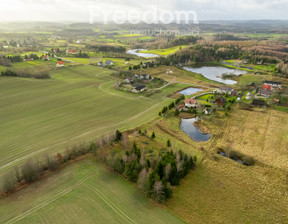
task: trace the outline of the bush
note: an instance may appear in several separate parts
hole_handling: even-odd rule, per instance
[[[29,161],[21,167],[22,175],[22,176],[26,183],[30,183],[37,179],[40,174],[40,172],[38,164],[34,163],[33,163],[30,161]]]
[[[167,147],[171,147],[171,143],[170,140],[171,139],[167,140]]]
[[[14,191],[15,187],[16,187],[17,179],[15,176],[16,175],[12,172],[11,172],[7,174],[2,178],[2,190],[4,194],[9,193],[13,191]]]
[[[255,163],[255,162],[254,158],[246,156],[245,155],[242,159],[245,165],[250,166],[254,165]]]
[[[115,140],[113,141],[117,142],[121,140],[122,138],[122,133],[118,130],[116,130],[115,135]]]

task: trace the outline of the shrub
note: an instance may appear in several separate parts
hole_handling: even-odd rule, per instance
[[[167,141],[167,147],[171,147],[171,143],[169,138]]]
[[[116,130],[115,135],[115,140],[113,141],[117,142],[121,140],[122,138],[122,133],[118,130]]]
[[[243,161],[245,165],[250,166],[254,165],[255,163],[255,162],[254,158],[246,156],[245,155],[242,159],[242,161]]]
[[[30,183],[37,179],[40,174],[39,168],[38,164],[34,163],[33,163],[30,161],[26,162],[21,168],[22,174],[22,176],[26,183]]]
[[[151,136],[152,139],[155,139],[156,137],[155,133],[153,132]]]
[[[14,172],[11,172],[7,174],[2,178],[2,190],[4,194],[9,193],[13,191],[14,191],[17,181],[17,177],[16,179]]]

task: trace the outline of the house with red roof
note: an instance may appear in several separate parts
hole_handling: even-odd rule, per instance
[[[68,49],[67,51],[66,49],[66,54],[77,54],[80,53],[76,50],[72,49]]]
[[[197,107],[197,101],[194,99],[186,99],[184,102],[186,107],[191,108],[193,108]]]
[[[64,62],[62,61],[57,61],[57,63],[56,67],[63,67],[64,66]]]
[[[262,86],[262,90],[272,90],[272,86],[271,85],[267,85],[263,84]]]

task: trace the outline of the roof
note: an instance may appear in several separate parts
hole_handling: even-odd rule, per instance
[[[266,89],[271,90],[271,86],[269,85],[262,85],[262,90]]]
[[[258,93],[262,95],[272,95],[273,93],[273,91],[271,90],[259,90]]]
[[[264,83],[270,84],[281,85],[282,83],[282,82],[268,81],[266,79]]]
[[[144,85],[138,85],[134,87],[137,91],[139,91],[147,87]]]
[[[57,61],[57,64],[64,64],[64,62],[62,61]]]
[[[232,91],[234,89],[230,87],[222,86],[224,87],[220,87],[220,90],[228,91]]]
[[[110,60],[106,60],[105,64],[111,64],[113,62]]]
[[[185,104],[189,104],[187,103],[191,104],[195,104],[197,101],[194,99],[186,99],[185,102]]]
[[[75,53],[78,51],[73,49],[69,49],[67,50],[66,51],[66,52]]]
[[[176,106],[176,109],[180,110],[181,109],[185,107],[185,105],[183,104],[178,104],[180,105]]]

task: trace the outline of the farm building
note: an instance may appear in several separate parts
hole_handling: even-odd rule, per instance
[[[105,65],[105,66],[109,66],[113,65],[113,62],[110,60],[106,60]]]
[[[133,87],[132,92],[136,93],[140,93],[146,91],[147,89],[148,88],[144,85],[136,85],[134,86]]]
[[[67,51],[66,49],[66,54],[77,54],[80,53],[76,50],[72,49],[68,49]]]
[[[264,81],[264,85],[269,86],[271,86],[273,88],[282,88],[282,83],[281,82],[269,81],[265,80],[267,81]]]
[[[63,67],[64,66],[64,62],[62,61],[57,61],[57,63],[56,67]]]

